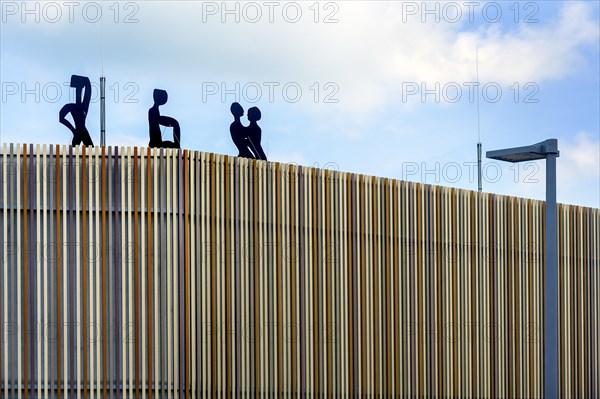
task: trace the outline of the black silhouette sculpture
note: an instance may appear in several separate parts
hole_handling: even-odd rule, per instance
[[[91,84],[89,78],[77,75],[71,75],[70,87],[76,88],[76,102],[67,104],[63,106],[59,113],[59,122],[69,128],[73,134],[72,146],[82,144],[93,147],[93,143],[85,124],[91,97]],[[75,126],[72,125],[70,121],[65,118],[70,112]]]
[[[154,105],[148,110],[149,130],[150,140],[149,147],[156,148],[180,148],[180,127],[178,122],[176,119],[166,116],[160,116],[159,106],[166,104],[168,97],[166,90],[156,89],[153,91]],[[173,135],[174,141],[163,141],[160,126],[173,127]]]
[[[230,128],[230,133],[233,141],[239,151],[238,157],[254,158],[253,153],[248,149],[249,141],[246,136],[246,127],[241,124],[240,117],[244,115],[244,110],[240,104],[236,102],[231,104],[230,110],[234,118],[234,122],[231,123]]]
[[[262,148],[261,143],[261,137],[262,133],[260,128],[257,123],[261,118],[261,113],[258,107],[253,107],[248,110],[248,119],[250,123],[248,127],[246,127],[246,136],[250,144],[250,148],[254,154],[255,158],[262,160],[268,160]]]

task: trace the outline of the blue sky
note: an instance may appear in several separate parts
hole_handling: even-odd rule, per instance
[[[170,99],[160,112],[180,120],[183,148],[233,155],[238,154],[229,136],[230,102],[239,101],[245,109],[258,105],[262,112],[263,145],[270,160],[477,190],[474,168],[477,137],[477,96],[479,92],[480,128],[483,151],[525,145],[551,138],[559,139],[558,202],[600,207],[600,69],[599,2],[553,1],[521,2],[423,2],[419,1],[227,2],[175,1],[41,2],[1,1],[0,62],[1,97],[0,108],[0,141],[6,143],[70,144],[71,133],[58,122],[58,110],[75,95],[67,86],[71,74],[88,75],[96,87],[103,70],[107,80],[107,145],[146,146],[148,141],[147,113],[155,87],[167,90]],[[542,161],[513,165],[484,159],[483,191],[541,199],[545,196],[545,168]],[[86,123],[95,143],[99,143],[99,104],[96,91]],[[480,86],[476,86],[476,46],[478,50]]]

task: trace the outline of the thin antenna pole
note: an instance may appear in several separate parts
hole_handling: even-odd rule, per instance
[[[103,75],[100,78],[100,146],[106,146],[105,137],[105,89],[106,79]]]
[[[103,78],[104,74],[104,68],[103,70],[104,64],[104,27],[103,18],[101,18],[100,31],[101,29],[100,36],[100,51],[101,71],[101,75]]]
[[[479,115],[480,107],[479,96],[480,98],[479,83],[479,78],[478,57],[478,47],[476,44],[476,69],[477,89],[477,117],[478,139],[478,143],[480,143],[480,119]]]
[[[480,95],[479,80],[478,57],[478,45],[476,45],[476,67],[477,89],[477,129],[478,139],[477,143],[478,175],[478,191],[482,193],[482,159],[481,161],[482,153],[482,149],[480,133],[480,103],[479,99]]]
[[[106,146],[105,135],[105,91],[106,79],[104,75],[104,26],[103,19],[101,19],[100,52],[101,69],[100,84],[100,146]]]

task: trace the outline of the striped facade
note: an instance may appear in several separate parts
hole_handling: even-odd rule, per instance
[[[543,388],[543,344],[544,202],[312,168],[188,151],[140,148],[3,145],[0,157],[0,321],[0,397],[214,397],[231,394],[236,397],[301,394],[305,397],[541,397]],[[600,397],[600,209],[558,205],[559,259],[560,392],[565,397]]]

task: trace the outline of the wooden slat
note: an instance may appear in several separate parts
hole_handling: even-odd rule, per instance
[[[28,223],[27,219],[28,213],[28,168],[27,145],[23,145],[23,151],[22,155],[23,165],[23,180],[22,184],[23,194],[23,202],[22,206],[23,210],[23,238],[22,242],[23,254],[23,291],[22,308],[23,320],[22,318],[23,331],[27,332],[29,328],[28,325],[28,311],[29,307],[28,298],[28,288],[29,283],[28,278],[28,256],[29,252],[28,247],[29,240],[28,233]],[[28,372],[29,356],[28,337],[23,338],[23,388],[24,386],[23,398],[27,399],[29,390]]]
[[[2,145],[2,198],[3,236],[4,240],[8,242],[8,219],[7,215],[8,211],[8,170],[13,163],[8,156],[8,148],[5,142]],[[1,253],[3,266],[2,268],[3,280],[3,314],[2,322],[4,326],[8,326],[9,321],[8,310],[8,270],[10,266],[8,262],[8,249]],[[4,394],[8,398],[9,388],[9,347],[8,340],[2,339],[3,349],[3,364],[4,372],[3,376]]]

